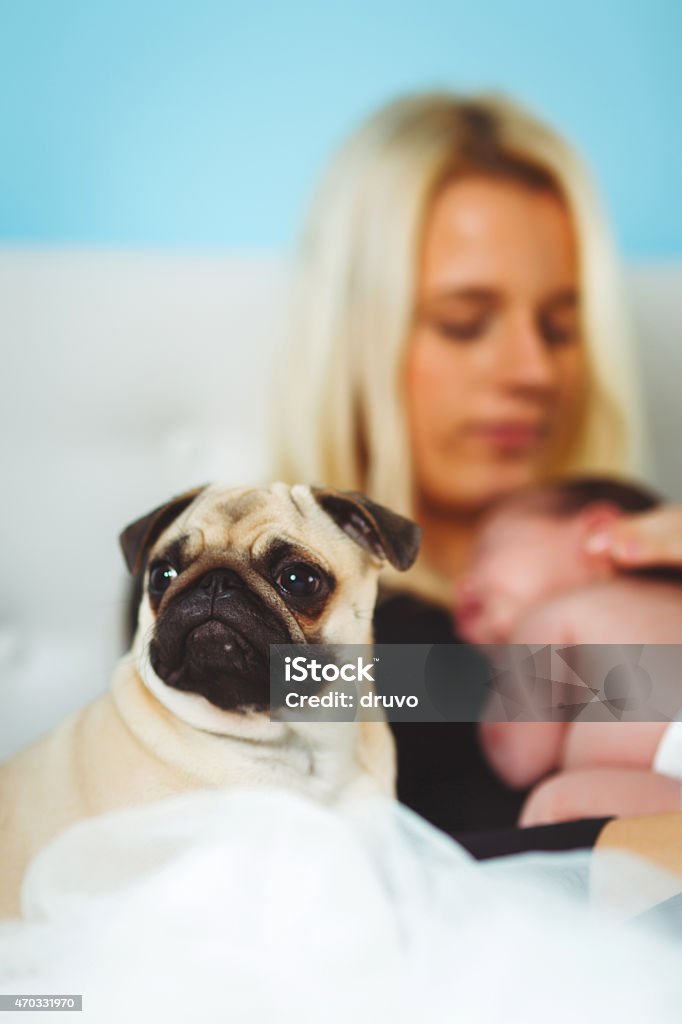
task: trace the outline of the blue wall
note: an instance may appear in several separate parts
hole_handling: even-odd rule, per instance
[[[662,258],[682,255],[682,2],[671,0],[576,0],[572,3],[531,0],[362,0],[259,3],[247,0],[0,0],[0,236],[4,241],[277,248],[292,241],[305,200],[328,151],[368,109],[401,90],[439,86],[500,87],[516,94],[549,117],[583,148],[602,181],[622,247],[631,258]]]

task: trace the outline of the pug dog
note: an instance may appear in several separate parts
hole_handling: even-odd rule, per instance
[[[109,691],[0,768],[0,917],[20,914],[20,885],[28,862],[51,839],[76,821],[113,810],[155,801],[192,789],[250,784],[283,785],[328,803],[359,791],[394,794],[395,760],[392,735],[386,722],[284,722],[270,718],[269,644],[370,644],[378,575],[384,561],[403,571],[414,562],[420,541],[417,525],[356,493],[277,483],[265,488],[235,489],[215,484],[181,495],[130,525],[119,538],[129,570],[143,579],[143,593],[133,647],[116,668]]]

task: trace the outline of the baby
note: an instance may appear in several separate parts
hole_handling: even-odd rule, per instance
[[[645,511],[661,503],[651,492],[627,482],[598,477],[577,479],[530,488],[500,503],[484,521],[468,570],[458,586],[457,626],[464,639],[475,644],[674,644],[682,642],[682,573],[668,570],[630,572],[616,571],[609,559],[589,543],[623,513]],[[482,722],[480,728],[481,744],[491,765],[509,785],[525,788],[536,783],[521,812],[520,825],[533,825],[584,817],[637,814],[678,809],[682,802],[682,724],[661,722],[570,723],[539,722],[515,723]]]

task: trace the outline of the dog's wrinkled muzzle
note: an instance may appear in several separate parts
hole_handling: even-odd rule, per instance
[[[270,644],[291,642],[289,630],[273,610],[249,587],[238,573],[221,565],[207,572],[174,597],[159,617],[149,651],[153,669],[162,680],[172,687],[201,695],[218,707],[229,710],[244,708],[265,709],[269,703],[268,653]]]

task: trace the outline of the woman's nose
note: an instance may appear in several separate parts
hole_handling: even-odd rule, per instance
[[[547,393],[553,391],[557,382],[557,367],[552,353],[537,324],[528,316],[518,320],[505,338],[501,369],[501,378],[506,386],[515,390]]]

